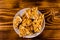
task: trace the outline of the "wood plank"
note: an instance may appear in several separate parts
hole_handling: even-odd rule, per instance
[[[60,30],[44,30],[40,35],[34,38],[32,38],[33,40],[36,39],[40,40],[41,38],[41,40],[44,39],[57,39],[55,40],[59,39],[58,40],[60,39]],[[25,38],[20,38],[15,32],[14,30],[3,30],[5,31],[0,31],[0,36],[1,34],[0,38],[1,40],[1,38],[6,39],[14,39],[19,40],[17,39],[21,40]],[[2,33],[3,33],[3,34],[2,35]],[[9,35],[9,36],[8,37],[8,35]],[[3,36],[4,36],[4,37],[3,38]],[[13,38],[11,38],[11,37],[12,37]],[[27,39],[26,38],[26,40],[27,40]],[[30,40],[31,40],[31,39],[30,38]]]
[[[9,23],[10,24],[1,24],[0,26],[0,30],[6,30],[4,29],[9,30],[10,30],[10,26],[12,29],[13,25]],[[60,26],[47,26],[46,25],[45,30],[60,30]]]
[[[6,31],[8,30],[12,30],[13,29],[13,26],[11,25],[7,25],[9,26],[6,25],[4,26],[0,26],[0,31],[6,30]],[[11,29],[11,28],[12,28],[12,29]]]
[[[44,1],[40,2],[41,1],[37,2],[39,1],[35,2],[33,0],[31,4],[31,2],[24,2],[23,0],[24,3],[20,3],[23,2],[20,0],[21,1],[15,0],[12,1],[12,0],[7,1],[9,0],[3,0],[5,1],[1,1],[0,4],[1,5],[0,8],[18,8],[22,7],[20,8],[26,7],[30,7],[34,5],[35,6],[46,7],[60,7],[60,2],[57,1],[53,2]],[[27,3],[28,3],[28,4],[27,5]],[[55,6],[53,6],[53,5],[54,5]]]
[[[48,30],[60,30],[60,25],[56,25],[48,26],[46,24],[45,29]]]
[[[55,38],[56,40],[56,38],[60,39],[60,30],[47,30],[42,33],[44,38],[47,38],[45,37],[50,38]]]
[[[44,30],[40,35],[35,38],[36,39],[60,39],[60,30]]]
[[[53,2],[41,1],[43,2],[39,1],[36,2],[32,1],[33,2],[25,1],[21,1],[23,2],[19,2],[19,7],[23,8],[28,7],[38,6],[39,7],[60,7],[60,2]],[[21,6],[20,7],[20,5],[21,5]]]

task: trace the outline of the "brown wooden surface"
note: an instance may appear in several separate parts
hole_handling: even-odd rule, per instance
[[[31,1],[25,0],[0,0],[0,40],[60,40],[60,1],[59,0],[55,0],[54,1],[52,0],[48,0],[50,1],[46,0],[42,1],[43,0],[32,0],[34,1],[30,0]],[[24,38],[20,38],[15,32],[13,28],[13,18],[16,13],[23,8],[30,7],[34,7],[32,6],[37,6],[39,9],[39,11],[43,12],[41,13],[45,15],[45,28],[43,32],[38,36],[34,38],[30,39]],[[55,16],[55,14],[59,14],[57,15],[58,17]],[[22,1],[22,2],[21,3],[21,1]]]

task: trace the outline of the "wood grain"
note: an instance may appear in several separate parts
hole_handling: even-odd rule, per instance
[[[0,40],[60,40],[60,0],[53,0],[55,1],[51,0],[43,0],[45,1],[41,0],[32,0],[34,1],[30,0],[24,0],[26,1],[22,0],[0,0]],[[34,38],[30,39],[24,38],[20,38],[15,32],[13,28],[13,19],[16,13],[20,10],[27,7],[36,7],[37,6],[39,10],[43,15],[44,13],[45,21],[45,28],[43,32],[38,36]]]

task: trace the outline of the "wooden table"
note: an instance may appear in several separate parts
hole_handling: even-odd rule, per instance
[[[51,2],[51,1],[42,1],[41,0],[36,2],[36,0],[33,2],[33,1],[28,1],[27,0],[22,2],[21,2],[22,0],[17,1],[17,0],[0,0],[0,40],[60,40],[60,1],[57,1],[57,0]],[[20,10],[23,8],[27,7],[38,6],[40,12],[41,11],[43,15],[44,14],[45,15],[45,28],[44,31],[40,35],[34,38],[31,39],[27,39],[27,38],[21,38],[15,32],[13,28],[13,17],[14,17],[14,15]],[[26,2],[28,2],[26,3]],[[27,4],[28,3],[28,4]]]

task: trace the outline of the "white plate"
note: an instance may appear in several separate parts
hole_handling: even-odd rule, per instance
[[[41,31],[32,35],[28,36],[24,36],[23,38],[32,38],[38,36],[40,34],[41,34],[45,27],[45,19],[43,22]],[[19,15],[22,16],[23,12],[27,10],[28,9],[30,8],[26,8],[22,9],[23,10],[18,11],[14,17],[15,20],[15,17]],[[19,35],[19,30],[13,26],[14,29],[17,34]],[[38,11],[39,13],[41,12],[39,11]],[[13,23],[13,25],[14,25],[14,24]]]

